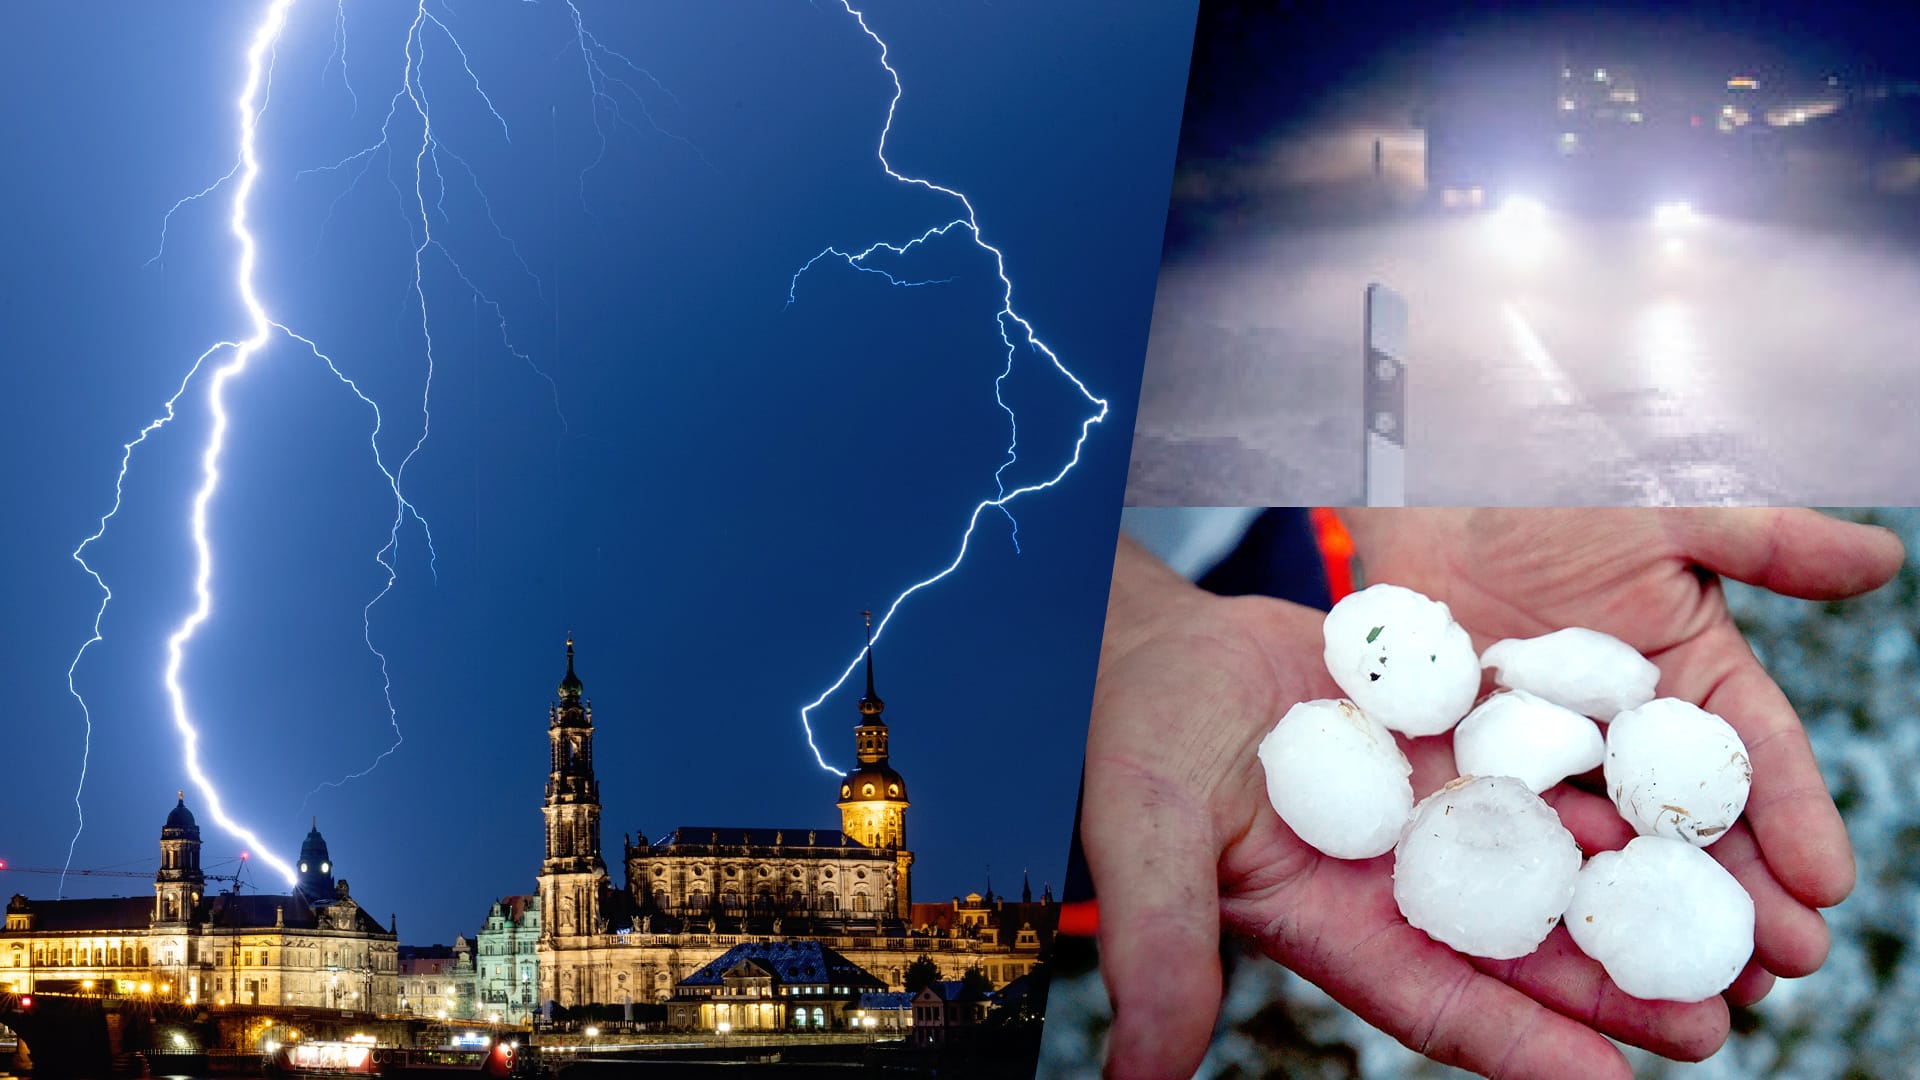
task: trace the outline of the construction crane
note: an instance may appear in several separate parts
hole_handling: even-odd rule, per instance
[[[96,869],[72,869],[17,867],[9,865],[5,860],[0,860],[0,873],[16,873],[49,875],[110,877],[151,880],[155,875],[150,871],[135,871]],[[232,875],[203,874],[205,880],[234,882],[236,891],[241,883],[241,872],[245,869],[247,856],[241,855],[241,868]]]

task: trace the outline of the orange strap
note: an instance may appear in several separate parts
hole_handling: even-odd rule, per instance
[[[1355,552],[1352,538],[1333,509],[1325,507],[1315,507],[1310,512],[1310,519],[1323,562],[1331,601],[1336,603],[1353,592],[1352,562]]]
[[[1094,937],[1098,929],[1098,900],[1086,900],[1062,903],[1057,932],[1063,934],[1084,937]]]

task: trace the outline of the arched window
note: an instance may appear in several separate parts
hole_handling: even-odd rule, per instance
[[[151,965],[149,948],[142,946],[139,951],[139,966],[144,967],[150,967]]]
[[[865,892],[860,892],[853,895],[853,907],[854,911],[863,913],[868,911],[868,898]]]

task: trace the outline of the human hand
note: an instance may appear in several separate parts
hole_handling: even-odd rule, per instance
[[[1089,742],[1083,839],[1102,904],[1102,962],[1116,1010],[1108,1066],[1113,1075],[1176,1075],[1190,1072],[1202,1056],[1221,993],[1216,937],[1222,924],[1258,939],[1269,954],[1318,984],[1369,1021],[1436,1059],[1491,1073],[1626,1074],[1626,1063],[1596,1030],[1677,1058],[1701,1057],[1718,1048],[1728,1030],[1725,1003],[1642,1002],[1623,996],[1559,929],[1536,954],[1514,962],[1469,961],[1406,925],[1391,897],[1390,859],[1347,862],[1326,858],[1299,842],[1270,809],[1253,748],[1293,701],[1339,695],[1321,665],[1320,613],[1259,597],[1224,600],[1197,591],[1127,541],[1119,551]],[[1836,593],[1873,585],[1887,548],[1875,537],[1824,571],[1796,571],[1787,564],[1814,549],[1782,548],[1788,562],[1759,558],[1761,582],[1789,592]],[[1563,787],[1548,795],[1586,850],[1618,846],[1628,837],[1606,801]],[[1401,740],[1413,765],[1415,794],[1424,795],[1454,775],[1448,739]],[[1392,526],[1371,522],[1365,548],[1420,574],[1445,563],[1418,564],[1395,551]]]
[[[1794,709],[1751,652],[1725,605],[1717,573],[1795,597],[1824,600],[1856,595],[1882,585],[1897,571],[1903,549],[1892,533],[1803,510],[1457,510],[1345,511],[1368,579],[1393,581],[1447,602],[1480,649],[1500,637],[1528,637],[1571,625],[1609,632],[1651,658],[1661,670],[1659,695],[1683,698],[1725,718],[1741,735],[1753,765],[1752,789],[1742,822],[1708,849],[1751,893],[1756,907],[1755,955],[1727,996],[1740,1005],[1759,1000],[1777,976],[1798,977],[1817,969],[1829,948],[1827,929],[1816,909],[1844,900],[1856,880],[1851,848]],[[1564,798],[1577,802],[1599,797],[1571,791]]]

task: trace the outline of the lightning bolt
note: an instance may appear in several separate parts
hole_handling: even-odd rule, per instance
[[[1017,525],[1008,506],[1019,497],[1055,487],[1077,466],[1092,428],[1108,416],[1109,403],[1092,392],[1037,335],[1035,329],[1013,306],[1013,288],[1001,249],[985,241],[972,203],[961,191],[896,171],[886,156],[887,141],[903,91],[899,73],[890,63],[888,46],[849,0],[841,0],[842,6],[879,49],[879,61],[894,86],[876,155],[886,175],[901,184],[920,187],[955,201],[963,215],[901,244],[875,243],[856,253],[829,246],[795,272],[787,303],[794,303],[800,276],[823,259],[839,259],[858,271],[883,274],[893,286],[916,287],[940,283],[903,279],[865,263],[881,250],[903,257],[928,240],[959,229],[969,235],[976,247],[992,256],[1002,288],[1001,306],[994,316],[1006,351],[1006,364],[994,384],[996,401],[1008,417],[1010,437],[1005,459],[995,473],[996,496],[974,505],[953,559],[935,573],[911,585],[893,599],[874,628],[873,642],[880,641],[896,612],[909,598],[954,573],[962,564],[982,515],[997,510],[1013,523],[1017,551]],[[1048,479],[1008,489],[1004,478],[1006,470],[1017,461],[1018,431],[1015,414],[1001,393],[1018,357],[1017,336],[1031,352],[1040,354],[1077,389],[1095,410],[1083,420],[1069,460]],[[857,651],[836,680],[799,712],[809,747],[821,769],[843,776],[845,772],[827,763],[814,739],[810,714],[839,690],[860,666],[865,649]]]
[[[422,76],[429,32],[439,33],[472,89],[510,143],[511,132],[453,31],[420,0],[405,38],[400,88],[392,97],[376,143],[331,166],[295,174],[341,170],[359,161],[361,167],[330,207],[329,217],[381,150],[391,149],[392,122],[404,108],[419,122],[419,142],[406,148],[413,176],[406,222],[414,239],[409,298],[415,302],[427,368],[420,396],[420,432],[393,466],[384,458],[380,442],[387,425],[379,406],[313,339],[295,331],[271,315],[255,288],[257,242],[249,222],[251,198],[262,173],[256,136],[271,95],[274,55],[297,0],[270,0],[246,50],[244,86],[235,101],[238,149],[233,167],[206,187],[175,202],[162,218],[160,246],[148,265],[163,259],[169,225],[179,211],[232,185],[228,227],[239,248],[234,283],[252,332],[243,340],[217,342],[198,357],[155,418],[124,444],[110,507],[71,555],[102,593],[90,633],[68,668],[68,689],[80,707],[86,732],[80,776],[74,795],[78,825],[69,846],[68,867],[85,823],[82,803],[93,727],[91,710],[77,683],[77,671],[88,650],[103,639],[102,622],[114,596],[103,575],[85,558],[89,548],[102,538],[119,512],[135,449],[173,420],[188,388],[204,380],[211,423],[199,456],[200,482],[191,502],[190,529],[195,556],[194,605],[169,636],[163,679],[186,770],[213,821],[259,853],[264,862],[292,881],[292,868],[257,836],[230,816],[199,756],[200,731],[180,678],[191,642],[213,611],[214,552],[208,529],[209,510],[217,497],[229,423],[225,392],[232,381],[245,375],[276,333],[301,345],[372,413],[369,449],[393,499],[394,515],[383,546],[374,554],[386,577],[381,588],[363,609],[363,641],[379,662],[393,742],[362,770],[316,787],[312,794],[368,774],[403,743],[388,657],[373,643],[373,610],[395,588],[401,535],[410,520],[422,529],[431,568],[438,562],[430,524],[403,492],[405,473],[430,436],[434,339],[425,279],[429,255],[439,255],[479,305],[492,310],[503,348],[548,383],[562,428],[567,426],[556,383],[513,338],[504,307],[481,289],[434,232],[434,216],[446,222],[449,181],[443,159],[458,167],[478,197],[494,235],[504,242],[544,299],[544,286],[496,220],[492,204],[468,162],[440,142]],[[344,2],[336,2],[333,49],[322,80],[337,66],[357,116],[359,99],[346,75],[347,37]]]

